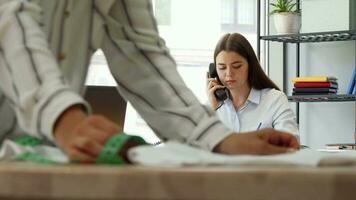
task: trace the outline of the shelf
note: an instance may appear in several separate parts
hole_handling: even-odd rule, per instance
[[[340,102],[355,101],[355,95],[349,95],[343,94],[337,95],[333,94],[335,95],[298,95],[288,96],[288,100],[292,102]]]
[[[306,33],[294,34],[280,35],[260,36],[260,39],[264,40],[280,42],[291,43],[299,43],[318,42],[322,42],[341,41],[356,40],[356,30],[346,30],[344,31],[338,31],[322,32]]]

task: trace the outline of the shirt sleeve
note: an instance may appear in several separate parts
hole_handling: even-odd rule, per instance
[[[275,129],[291,133],[292,134],[298,139],[299,139],[299,133],[298,126],[296,122],[296,116],[292,109],[291,109],[287,99],[286,95],[280,92],[280,94],[277,99],[276,102],[275,107],[276,105],[276,111],[273,117],[273,126]]]
[[[206,106],[202,105],[191,91],[185,84],[177,72],[176,65],[163,41],[159,36],[151,8],[150,1],[144,0],[140,1],[117,1],[107,14],[99,5],[95,5],[95,9],[104,20],[104,26],[105,33],[102,43],[102,47],[113,75],[119,86],[119,90],[123,97],[130,102],[156,134],[163,140],[176,140],[205,149],[211,150],[224,138],[233,132],[223,125],[212,110]]]
[[[12,1],[0,0],[0,85],[3,92],[9,100],[16,114],[20,126],[24,131],[36,136],[48,139],[53,142],[53,127],[57,119],[63,111],[72,105],[80,104],[89,110],[89,107],[82,97],[71,90],[69,86],[65,82],[56,60],[49,49],[45,34],[41,30],[38,20],[42,12],[39,7],[27,1]]]

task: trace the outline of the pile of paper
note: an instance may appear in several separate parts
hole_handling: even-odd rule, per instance
[[[129,157],[131,161],[137,164],[149,166],[165,166],[169,167],[184,166],[221,165],[231,166],[248,165],[285,165],[308,166],[319,166],[342,165],[356,165],[356,151],[334,152],[322,152],[306,149],[301,150],[290,153],[264,156],[250,155],[225,155],[213,153],[176,142],[168,142],[161,147],[147,146],[141,146],[133,148],[129,152]]]

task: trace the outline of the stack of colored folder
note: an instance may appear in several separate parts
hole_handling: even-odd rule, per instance
[[[294,86],[293,91],[293,95],[312,95],[331,94],[335,94],[337,93],[338,85],[337,80],[335,77],[323,76],[311,76],[307,77],[297,77],[292,79]]]

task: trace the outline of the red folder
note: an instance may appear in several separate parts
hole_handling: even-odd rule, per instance
[[[315,88],[313,87],[320,88],[337,88],[338,85],[334,83],[330,82],[296,82],[295,84],[294,82],[294,87],[297,88]]]

